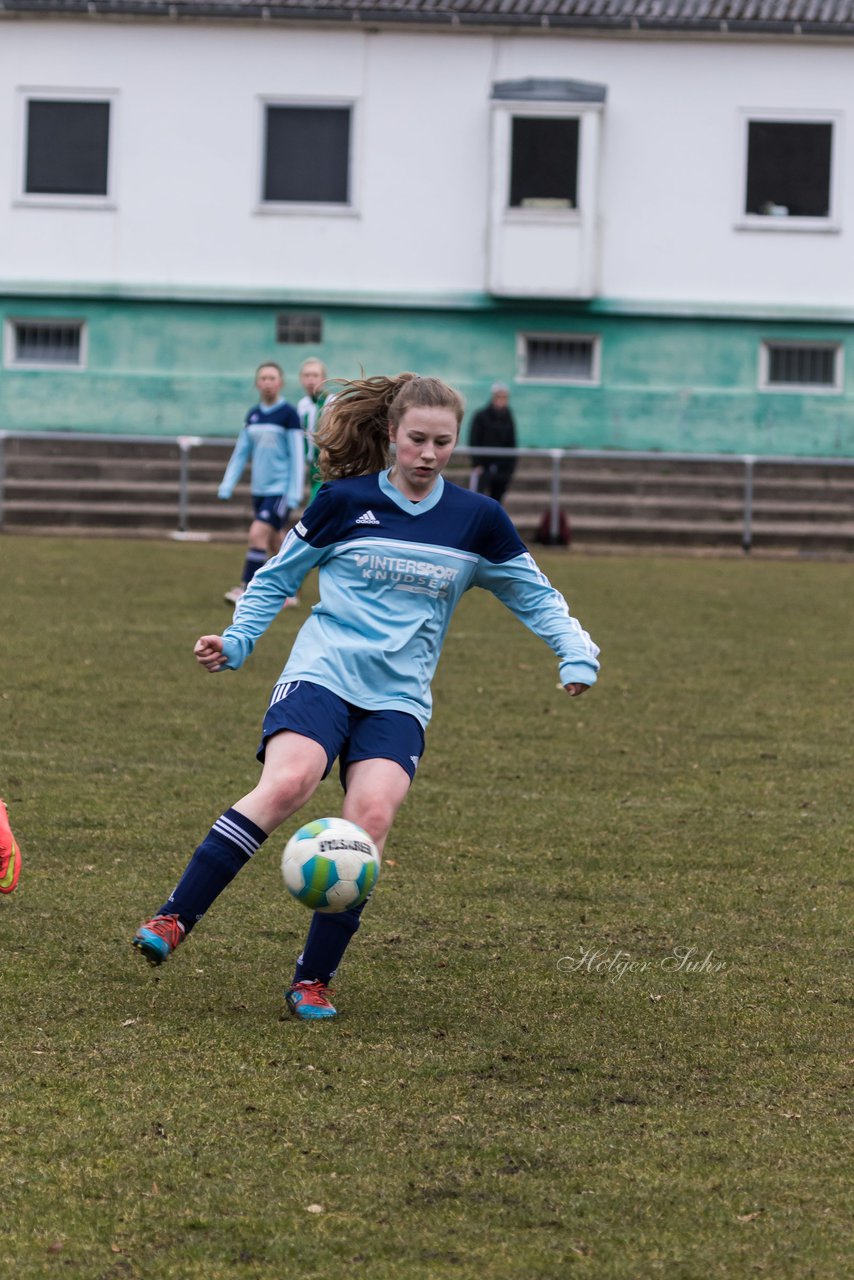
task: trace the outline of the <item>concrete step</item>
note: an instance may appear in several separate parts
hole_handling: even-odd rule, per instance
[[[680,496],[632,494],[623,495],[616,493],[606,495],[584,494],[574,498],[562,498],[562,507],[571,522],[587,516],[609,517],[621,521],[638,518],[653,522],[665,520],[691,520],[706,522],[743,522],[743,500],[732,498],[691,498]],[[851,521],[854,516],[854,503],[822,501],[809,503],[755,498],[753,504],[753,522],[797,522],[806,526],[817,522],[834,523]],[[505,506],[514,521],[538,521],[547,505],[540,500],[533,504],[526,495],[511,492],[505,496]]]
[[[158,491],[176,492],[180,476],[178,460],[132,459],[128,460],[53,458],[39,460],[37,477],[30,459],[16,458],[7,465],[7,497],[22,497],[38,489],[50,495],[66,492],[72,485],[77,495],[95,501],[110,493],[144,501],[154,500]],[[743,480],[711,479],[694,475],[665,477],[625,473],[622,477],[591,472],[583,478],[574,477],[561,484],[560,499],[569,513],[590,509],[610,499],[623,507],[650,502],[658,497],[667,504],[680,500],[693,508],[741,509],[744,492]],[[778,503],[782,512],[801,510],[806,518],[811,507],[817,519],[825,509],[829,518],[835,518],[834,513],[854,512],[854,473],[848,482],[834,476],[824,481],[798,481],[762,476],[754,486],[755,505]],[[539,506],[549,491],[548,483],[527,472],[514,479],[505,501],[510,510]],[[192,464],[189,473],[190,501],[214,497],[222,476],[221,463]],[[233,501],[248,501],[249,487],[245,480],[237,489]],[[460,481],[460,474],[449,473],[449,478]]]
[[[573,546],[599,551],[668,550],[683,552],[692,549],[735,553],[743,548],[740,531],[728,525],[703,527],[700,534],[691,522],[677,522],[655,526],[640,522],[634,527],[616,527],[610,522],[580,520],[573,528]],[[172,528],[166,529],[160,524],[106,524],[20,524],[8,527],[7,532],[59,536],[65,535],[155,540],[167,537],[183,537],[241,545],[245,542],[246,526],[209,530],[192,530],[186,535],[180,535]],[[820,526],[799,532],[790,525],[761,527],[754,530],[752,550],[820,558],[824,555],[854,557],[854,523],[845,529],[826,530]],[[535,529],[519,526],[519,534],[536,552]]]
[[[14,440],[7,442],[7,477],[13,478],[36,474],[46,479],[139,479],[168,481],[180,473],[180,456],[177,447],[156,443],[149,447],[131,442],[124,453],[116,453],[116,447],[89,443]],[[589,492],[671,492],[679,490],[707,493],[710,497],[744,493],[744,467],[741,463],[675,464],[664,461],[596,460],[570,457],[561,466],[561,492],[568,497]],[[854,465],[830,467],[815,466],[796,468],[789,464],[758,464],[755,469],[755,490],[782,491],[794,497],[801,493],[805,500],[824,492],[854,495]],[[189,473],[193,482],[218,487],[230,449],[216,445],[206,445],[189,451]],[[544,492],[550,488],[551,466],[535,458],[520,458],[512,484],[512,490]],[[447,471],[448,477],[467,488],[471,467],[455,459]]]
[[[72,482],[56,479],[6,478],[6,501],[34,499],[64,501],[71,495],[77,503],[92,502],[160,503],[171,508],[177,508],[179,491],[178,476],[169,479],[155,480],[150,478],[129,480],[117,477],[77,478]],[[191,504],[220,505],[215,488],[198,482],[191,477],[188,486],[188,496]],[[246,507],[251,513],[251,495],[249,487],[244,484],[237,488],[229,501],[231,505]]]
[[[743,468],[724,473],[717,469],[705,473],[690,471],[683,473],[653,470],[638,463],[635,468],[576,471],[574,461],[570,459],[563,465],[560,481],[561,500],[567,502],[582,500],[594,494],[683,495],[691,502],[725,497],[742,503],[745,489]],[[798,476],[791,475],[781,476],[770,470],[755,473],[753,490],[756,498],[775,498],[809,503],[826,499],[854,504],[854,465],[850,467],[824,468],[806,469]],[[550,493],[552,475],[547,469],[519,466],[507,495]],[[467,485],[469,476],[449,468],[448,476],[456,482]]]
[[[18,526],[58,526],[84,529],[102,525],[118,528],[153,528],[169,534],[179,527],[177,500],[174,495],[168,504],[159,502],[67,501],[63,503],[12,499],[5,502],[5,527],[9,529]],[[244,538],[251,522],[252,510],[223,503],[215,506],[190,506],[188,525],[190,529],[216,534],[226,531],[239,531]]]
[[[8,459],[6,469],[7,483],[13,481],[28,482],[36,478],[65,485],[78,481],[130,482],[149,481],[177,484],[180,474],[179,458],[169,459],[118,459],[63,457],[41,457],[36,460],[25,456]],[[218,471],[221,477],[223,468]],[[191,474],[196,475],[195,468]]]
[[[636,493],[640,494],[681,493],[690,498],[743,497],[745,487],[743,477],[662,476],[627,472],[622,475],[590,473],[582,477],[569,475],[562,479],[560,492],[567,497],[592,493]],[[756,495],[776,495],[809,501],[823,496],[836,497],[854,502],[854,468],[848,481],[839,477],[823,480],[785,479],[769,476],[755,477],[753,489]],[[535,488],[541,492],[549,487],[545,480],[537,485],[532,477],[524,475],[513,481],[512,489],[525,492]]]
[[[592,514],[586,511],[570,517],[573,543],[620,543],[644,545],[741,546],[743,529],[740,518],[721,520],[709,515],[701,520],[684,511],[671,516]],[[154,503],[69,502],[65,504],[33,501],[24,503],[13,501],[6,504],[7,528],[83,530],[171,534],[178,528],[177,507]],[[854,519],[827,522],[766,519],[757,513],[752,528],[754,546],[824,549],[854,552]],[[188,528],[195,534],[238,540],[244,539],[250,518],[247,511],[219,504],[191,507]],[[523,539],[530,542],[535,535],[541,513],[510,513]]]
[[[144,437],[87,435],[68,432],[54,434],[48,438],[40,435],[15,435],[7,438],[5,444],[7,456],[53,457],[64,456],[125,459],[131,457],[143,459],[179,457],[180,448],[173,438],[160,438],[154,435]],[[209,437],[191,450],[192,455],[207,459],[227,459],[236,439],[236,436],[217,438]],[[192,430],[188,430],[187,438],[196,438]]]
[[[101,535],[154,537],[172,534],[178,526],[181,453],[174,442],[109,439],[83,440],[71,435],[58,439],[13,438],[5,440],[4,528],[32,532],[52,529]],[[560,501],[571,522],[574,541],[580,545],[737,547],[741,545],[745,470],[741,460],[637,459],[608,454],[605,458],[569,457],[561,465]],[[800,552],[854,551],[854,466],[758,462],[754,470],[753,545],[787,548]],[[227,504],[215,496],[234,440],[207,443],[188,452],[188,528],[191,534],[242,542],[251,518],[251,501],[247,479]],[[550,499],[553,466],[547,457],[520,458],[505,504],[523,538],[531,540]],[[471,471],[470,458],[460,451],[448,469],[448,477],[467,488]]]
[[[63,446],[62,451],[32,452],[12,451],[7,443],[6,474],[9,479],[36,477],[68,481],[79,479],[139,479],[177,482],[181,468],[181,456],[176,448],[166,453],[160,445],[147,455],[136,448],[126,454],[103,453]],[[189,454],[189,475],[214,488],[218,486],[230,455],[228,450],[221,450],[202,457],[203,450],[192,450]]]
[[[620,543],[651,546],[703,546],[738,547],[742,545],[742,528],[738,524],[709,521],[699,523],[687,520],[659,521],[652,522],[644,519],[622,519],[616,527],[613,521],[595,517],[586,516],[572,522],[572,540],[575,545]],[[752,530],[752,545],[754,549],[770,548],[797,551],[830,551],[854,554],[854,520],[844,524],[829,526],[817,524],[801,525],[791,522],[754,523]]]
[[[172,518],[178,510],[177,480],[128,480],[114,476],[109,478],[62,480],[11,477],[6,484],[7,512],[22,512],[32,505],[41,512],[52,504],[83,514],[87,507],[132,511],[159,510],[167,518]],[[628,492],[595,493],[582,490],[561,496],[564,508],[572,520],[588,514],[619,518],[639,516],[649,519],[741,520],[743,509],[742,497]],[[853,516],[854,504],[844,501],[829,501],[824,496],[809,503],[757,497],[754,502],[755,520],[845,521]],[[210,487],[191,479],[188,489],[189,510],[194,517],[228,523],[233,519],[246,520],[252,518],[249,487],[241,486],[227,505],[218,501]],[[505,498],[506,508],[514,519],[536,524],[547,504],[541,493],[511,489]]]

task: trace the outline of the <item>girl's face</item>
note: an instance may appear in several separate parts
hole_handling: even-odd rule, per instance
[[[267,365],[260,368],[257,373],[256,384],[262,403],[269,405],[275,404],[281,393],[283,386],[283,379],[277,368]]]
[[[300,380],[303,388],[308,395],[313,397],[317,394],[325,379],[323,368],[318,364],[312,363],[305,366],[300,373]]]
[[[457,442],[458,428],[455,412],[448,408],[426,408],[411,406],[404,413],[398,425],[389,425],[389,437],[396,447],[396,457],[391,473],[391,480],[404,495],[414,501],[419,501],[430,493],[438,477],[448,464]]]

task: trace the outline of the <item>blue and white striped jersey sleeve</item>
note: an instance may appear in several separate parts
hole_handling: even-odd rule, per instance
[[[475,585],[488,589],[532,631],[553,649],[560,661],[559,671],[561,684],[579,683],[592,686],[597,680],[599,649],[577,619],[572,616],[565,598],[550,582],[521,542],[509,518],[503,510],[497,509],[495,526],[489,532],[487,554],[481,553],[474,579]]]

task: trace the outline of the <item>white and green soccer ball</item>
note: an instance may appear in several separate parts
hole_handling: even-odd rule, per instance
[[[341,818],[321,818],[308,823],[295,832],[286,845],[282,860],[282,874],[287,889],[300,902],[310,909],[328,913],[336,913],[356,907],[365,901],[376,884],[380,868],[379,851],[370,836],[360,826]]]

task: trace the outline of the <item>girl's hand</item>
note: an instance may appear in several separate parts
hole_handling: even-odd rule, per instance
[[[197,661],[210,672],[217,672],[224,666],[223,649],[223,642],[221,637],[217,635],[207,635],[199,638],[196,643],[193,651]]]
[[[571,697],[580,696],[588,690],[590,686],[582,683],[570,683],[564,686],[565,690]]]

